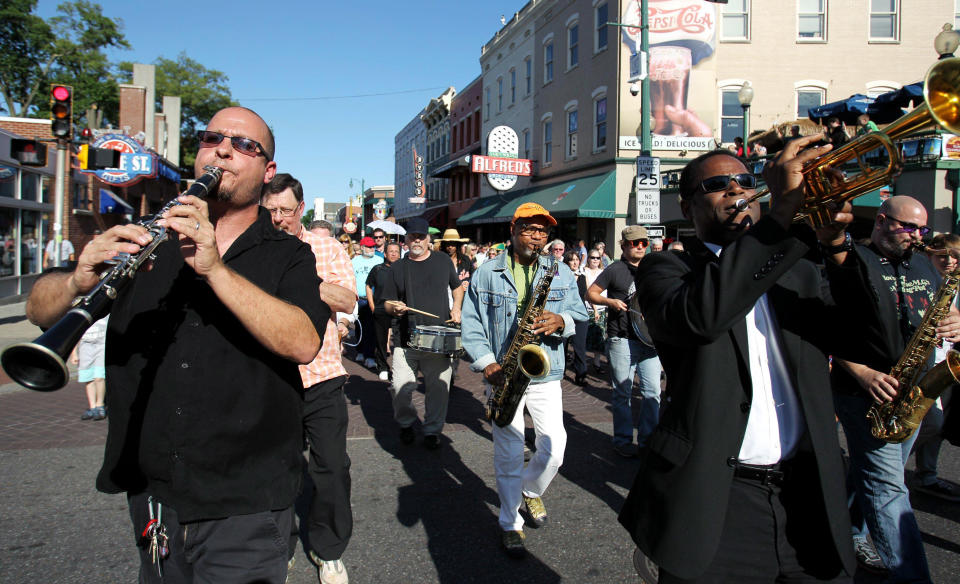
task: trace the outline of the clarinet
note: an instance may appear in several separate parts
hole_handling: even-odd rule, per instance
[[[44,333],[32,342],[18,343],[7,347],[0,355],[0,364],[12,380],[30,389],[47,392],[57,390],[65,386],[69,380],[69,371],[66,364],[66,359],[91,325],[108,314],[119,293],[134,277],[144,263],[155,258],[155,249],[169,238],[168,229],[156,224],[167,211],[181,203],[175,197],[154,215],[137,223],[148,231],[152,239],[135,254],[120,253],[110,261],[111,267],[102,273],[98,284],[86,295],[74,299],[68,312]],[[219,184],[223,170],[212,166],[206,166],[203,173],[182,195],[204,198]]]

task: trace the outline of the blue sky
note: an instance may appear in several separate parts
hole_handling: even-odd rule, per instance
[[[394,136],[431,99],[451,85],[459,91],[480,74],[480,48],[499,30],[501,13],[509,18],[524,5],[524,0],[490,0],[471,2],[429,0],[334,2],[325,1],[221,2],[171,0],[151,3],[130,1],[100,0],[105,16],[121,19],[132,50],[109,52],[110,59],[150,63],[160,56],[174,59],[182,50],[208,68],[226,73],[233,98],[261,114],[273,128],[277,139],[277,160],[280,170],[291,173],[303,182],[307,199],[322,195],[329,202],[342,202],[359,191],[359,180],[351,190],[349,179],[365,179],[367,186],[394,184]],[[39,0],[38,13],[45,18],[54,14],[60,0]],[[410,91],[374,97],[348,98],[344,96]]]

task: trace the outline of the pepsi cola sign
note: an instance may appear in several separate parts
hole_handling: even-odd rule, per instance
[[[120,134],[104,134],[90,145],[97,148],[112,149],[121,152],[119,168],[83,172],[95,174],[100,181],[116,186],[130,186],[145,178],[155,178],[157,173],[157,162],[155,154],[144,149],[140,143],[130,137]]]

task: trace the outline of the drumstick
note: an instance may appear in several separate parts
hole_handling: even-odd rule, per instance
[[[416,309],[407,306],[405,310],[412,312],[439,319],[442,318],[434,314]],[[384,303],[391,304],[400,304],[400,302],[391,300],[388,300]]]

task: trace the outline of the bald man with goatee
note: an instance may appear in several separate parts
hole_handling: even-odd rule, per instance
[[[922,540],[904,481],[904,465],[917,436],[916,432],[901,444],[892,444],[876,439],[871,435],[867,412],[872,405],[894,400],[900,390],[896,379],[888,374],[899,359],[936,294],[941,278],[925,254],[913,251],[929,231],[927,211],[920,202],[910,196],[893,196],[879,207],[868,245],[853,244],[849,239],[839,246],[824,248],[824,252],[842,260],[848,252],[857,251],[866,268],[866,275],[874,291],[883,339],[869,363],[857,363],[837,359],[831,377],[837,414],[843,426],[851,459],[849,481],[854,544],[858,562],[869,571],[889,571],[891,582],[931,582]],[[941,320],[936,330],[939,337],[952,342],[956,341],[960,320],[954,307],[949,315]],[[872,537],[876,551],[866,542],[867,531]]]

